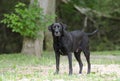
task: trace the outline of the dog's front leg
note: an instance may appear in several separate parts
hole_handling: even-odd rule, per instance
[[[55,53],[56,61],[56,72],[53,74],[58,74],[59,72],[59,67],[60,57],[60,53]]]
[[[69,75],[72,75],[72,70],[73,72],[72,65],[72,53],[68,53],[68,57],[69,65]]]

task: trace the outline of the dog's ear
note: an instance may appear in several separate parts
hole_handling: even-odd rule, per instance
[[[67,25],[62,23],[60,23],[63,29],[66,30],[67,29]]]
[[[48,25],[48,30],[51,31],[52,31],[52,28],[53,24],[49,26]]]

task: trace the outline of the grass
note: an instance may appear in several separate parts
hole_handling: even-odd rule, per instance
[[[53,56],[52,51],[50,54],[46,52],[43,52],[45,53],[41,56],[43,57],[41,58],[34,56],[30,56],[23,54],[4,54],[0,55],[0,64],[3,66],[0,66],[0,68],[9,67],[15,66],[15,65],[19,66],[34,65],[39,65],[37,64],[42,65],[50,65],[54,64],[54,60],[50,60],[53,59],[54,59],[54,54]]]
[[[116,50],[112,51],[98,51],[92,52],[92,54],[105,55],[120,55],[120,51],[119,50]]]
[[[115,73],[105,74],[102,75],[96,72],[91,72],[91,74],[90,75],[86,75],[84,72],[82,75],[77,75],[79,74],[75,73],[71,76],[68,76],[68,71],[65,70],[67,69],[63,69],[68,65],[68,62],[67,57],[61,57],[61,66],[63,66],[59,68],[66,71],[62,72],[58,75],[53,75],[53,74],[55,70],[55,57],[53,52],[44,52],[41,58],[33,56],[30,56],[22,54],[4,54],[0,55],[0,81],[104,81],[108,80],[113,81],[120,81],[120,77],[118,77]],[[91,63],[94,64],[104,65],[115,64],[120,65],[120,61],[119,56],[120,58],[120,51],[112,51],[110,52],[107,51],[103,52],[92,52],[91,55]],[[73,57],[73,66],[75,66],[76,62],[76,61]],[[84,56],[82,59],[84,64],[86,63]],[[108,54],[112,54],[112,57],[109,58],[110,55]],[[114,58],[117,57],[118,59]]]

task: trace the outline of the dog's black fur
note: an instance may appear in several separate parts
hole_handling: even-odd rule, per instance
[[[69,74],[71,75],[73,71],[72,66],[72,52],[74,52],[74,55],[77,60],[78,61],[80,70],[79,73],[82,73],[83,64],[82,63],[80,56],[81,51],[83,51],[84,54],[86,58],[88,65],[88,69],[87,73],[89,74],[91,69],[90,58],[90,54],[89,47],[88,42],[89,44],[88,35],[92,35],[96,33],[99,30],[96,30],[92,33],[86,33],[82,31],[78,30],[70,32],[67,32],[66,29],[66,25],[61,23],[55,23],[51,25],[47,28],[52,32],[53,40],[53,45],[55,53],[56,61],[56,70],[55,74],[58,74],[59,72],[59,67],[60,55],[66,55],[68,56],[69,64]]]

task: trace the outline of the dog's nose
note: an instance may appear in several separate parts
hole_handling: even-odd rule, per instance
[[[55,32],[58,33],[58,31]]]

